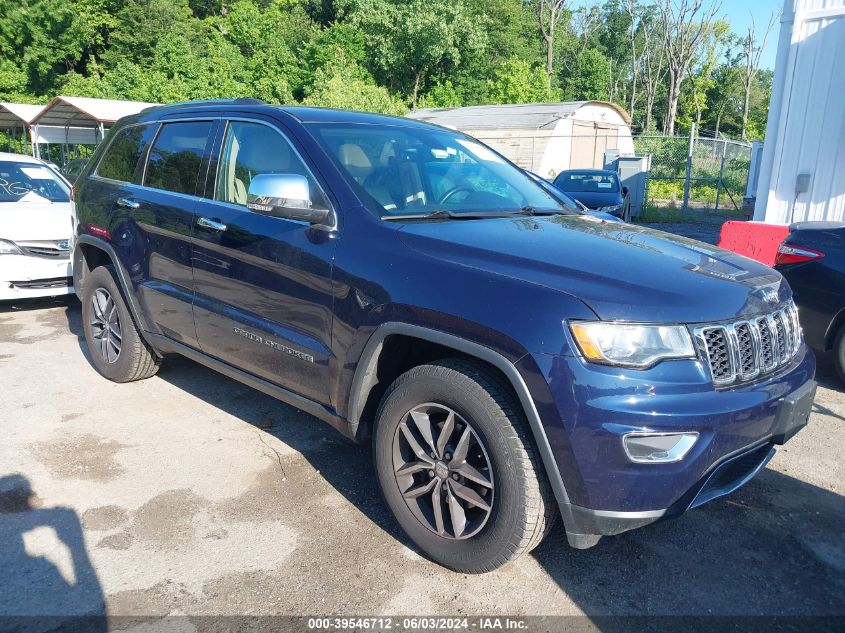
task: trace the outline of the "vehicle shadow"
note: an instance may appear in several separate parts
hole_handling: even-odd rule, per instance
[[[845,544],[841,538],[845,517],[845,500],[841,495],[767,468],[758,477],[728,497],[710,503],[675,519],[604,539],[595,548],[582,551],[570,549],[560,526],[532,553],[561,590],[589,616],[727,615],[776,616],[845,615]],[[631,630],[635,622],[610,619],[593,621],[602,630]],[[653,629],[655,622],[644,621],[643,629]]]
[[[53,630],[58,627],[97,632],[107,630],[105,604],[101,586],[88,555],[79,518],[73,509],[65,507],[43,507],[25,475],[15,473],[0,476],[0,590],[0,630]]]
[[[406,538],[383,502],[378,488],[369,445],[359,445],[345,438],[326,424],[310,415],[190,360],[178,356],[167,358],[157,376],[180,389],[276,438],[299,453],[327,482],[392,537],[413,548],[413,544]]]
[[[0,314],[8,313],[25,312],[55,308],[78,306],[78,300],[74,294],[43,298],[39,298],[5,301],[0,301]]]

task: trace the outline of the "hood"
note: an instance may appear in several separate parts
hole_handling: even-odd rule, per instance
[[[0,239],[19,241],[61,240],[70,238],[72,233],[70,203],[65,202],[53,203],[41,199],[37,201],[0,202]]]
[[[530,218],[507,218],[409,223],[401,227],[400,238],[406,246],[436,258],[549,287],[583,300],[601,319],[638,322],[689,323],[722,321],[741,316],[769,312],[791,295],[789,287],[778,272],[754,261],[716,247],[677,236],[623,223],[608,222],[587,216],[553,216]]]
[[[607,206],[612,206],[622,204],[623,200],[622,195],[617,191],[612,192],[566,192],[569,196],[574,198],[589,208],[594,209]]]

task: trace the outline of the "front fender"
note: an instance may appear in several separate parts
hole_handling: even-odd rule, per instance
[[[444,332],[402,322],[387,322],[378,327],[367,342],[355,373],[349,400],[347,419],[352,437],[357,437],[360,426],[360,420],[367,394],[377,381],[376,370],[380,353],[386,338],[392,335],[402,335],[427,341],[448,347],[490,364],[498,369],[510,383],[525,413],[547,477],[553,491],[566,528],[575,525],[568,495],[537,408],[525,380],[517,368],[516,363],[494,350],[479,343]]]

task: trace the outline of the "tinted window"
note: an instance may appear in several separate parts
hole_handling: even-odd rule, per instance
[[[147,165],[144,185],[179,193],[195,194],[200,166],[211,128],[211,121],[196,122],[172,123],[163,125],[152,147]]]
[[[378,214],[427,213],[444,209],[453,213],[484,211],[510,212],[529,207],[543,211],[561,211],[561,202],[546,192],[523,171],[510,164],[486,146],[462,134],[433,127],[323,123],[309,125],[318,140],[342,169],[350,183]]]
[[[619,184],[616,175],[612,173],[578,172],[565,171],[558,175],[554,183],[558,187],[567,192],[614,193],[619,191]]]
[[[98,166],[97,173],[100,176],[124,182],[133,182],[136,168],[147,147],[149,134],[146,134],[149,126],[134,126],[119,131],[105,153]]]
[[[313,176],[287,140],[277,132],[264,125],[244,122],[230,122],[225,137],[218,170],[215,199],[246,206],[251,180],[256,176],[262,174],[292,174],[301,176],[307,179],[311,198],[311,206],[324,208],[328,206]]]

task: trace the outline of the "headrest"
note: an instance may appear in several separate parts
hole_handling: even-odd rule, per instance
[[[359,145],[350,143],[341,145],[339,149],[338,157],[341,162],[355,178],[365,177],[373,171],[372,163],[363,150]]]

